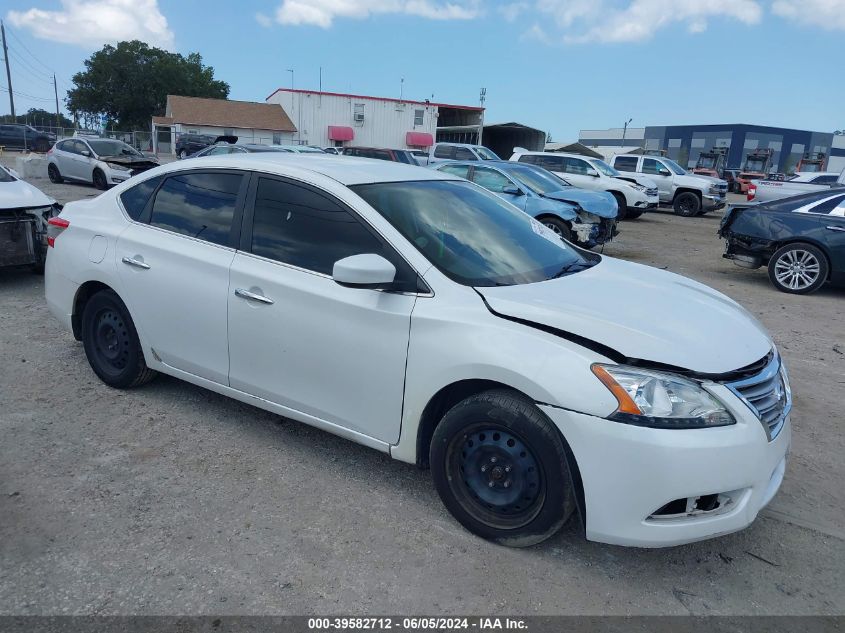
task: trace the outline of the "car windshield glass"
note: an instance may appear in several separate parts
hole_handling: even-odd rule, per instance
[[[351,188],[383,216],[436,267],[455,282],[469,286],[491,286],[533,283],[573,273],[597,263],[600,257],[581,253],[534,219],[495,195],[469,182],[432,180],[358,185]]]
[[[603,161],[599,159],[591,159],[590,162],[598,171],[607,176],[612,177],[616,177],[622,175],[617,170],[609,165]]]
[[[572,186],[567,181],[544,169],[537,167],[530,166],[526,164],[508,168],[506,172],[516,178],[536,193],[543,194],[559,191]]]
[[[687,173],[679,164],[674,161],[670,159],[662,158],[661,161],[671,169],[675,174],[679,175],[683,175]]]
[[[123,155],[134,156],[142,156],[142,154],[124,142],[115,140],[90,140],[88,142],[94,152],[98,156],[119,156]]]
[[[16,180],[12,174],[8,172],[4,166],[0,166],[0,183],[12,182]]]
[[[484,160],[500,160],[500,157],[490,150],[485,147],[481,146],[476,146],[475,149],[479,156]]]

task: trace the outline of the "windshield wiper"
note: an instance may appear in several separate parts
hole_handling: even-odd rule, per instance
[[[548,278],[550,279],[554,279],[562,277],[568,274],[571,274],[592,267],[595,263],[586,261],[576,261],[568,264],[564,266],[554,275]]]

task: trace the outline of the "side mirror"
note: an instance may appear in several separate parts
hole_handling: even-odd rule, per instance
[[[669,170],[664,168],[661,168],[658,173],[662,176],[670,176],[671,174]]]
[[[587,170],[586,174],[589,176],[594,177],[598,177],[599,175],[598,171],[592,168],[591,168]]]
[[[86,157],[90,157],[91,156],[91,152],[88,150],[83,150],[79,153],[82,155]]]
[[[525,193],[516,186],[510,185],[505,187],[501,190],[503,194],[519,196],[523,195]]]
[[[396,271],[394,265],[378,254],[360,254],[347,257],[334,263],[332,274],[333,280],[340,285],[353,288],[382,289],[390,286],[395,279]]]

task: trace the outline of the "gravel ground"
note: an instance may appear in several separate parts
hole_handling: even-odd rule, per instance
[[[43,279],[25,271],[0,271],[0,614],[322,614],[367,613],[650,614],[845,614],[844,437],[838,399],[845,384],[844,291],[827,289],[806,298],[776,293],[763,271],[743,270],[720,258],[723,243],[715,237],[720,213],[690,220],[659,211],[622,225],[622,233],[605,253],[691,276],[739,300],[771,330],[790,366],[795,395],[793,448],[785,482],[774,502],[747,531],[714,540],[665,550],[635,550],[586,542],[574,522],[541,546],[520,550],[497,547],[468,534],[444,511],[427,474],[360,446],[167,377],[134,391],[114,391],[98,381],[87,365],[81,345],[58,327],[43,303]],[[63,202],[97,194],[91,187],[32,182]]]

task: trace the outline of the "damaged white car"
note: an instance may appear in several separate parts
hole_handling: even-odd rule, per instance
[[[47,246],[47,233],[48,221],[59,214],[61,207],[55,200],[47,196],[37,188],[21,180],[14,170],[0,165],[0,267],[15,266],[30,266],[37,271],[43,270]]]

